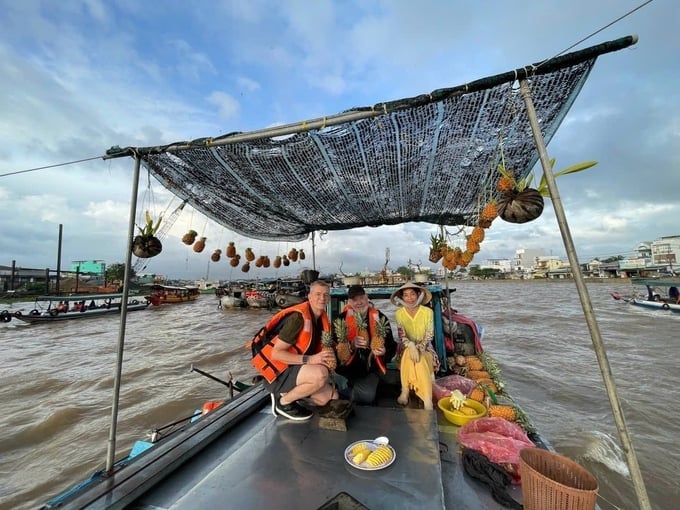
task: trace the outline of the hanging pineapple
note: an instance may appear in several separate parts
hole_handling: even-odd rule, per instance
[[[466,243],[466,250],[471,253],[474,254],[479,252],[480,250],[480,246],[478,242],[472,239],[471,235],[470,237],[467,238]]]
[[[263,266],[264,256],[260,256],[256,259],[255,264],[255,265],[258,269],[259,268]]]
[[[222,249],[216,249],[211,255],[211,259],[213,262],[217,262],[220,260],[222,251],[220,250]]]
[[[229,242],[229,243],[226,250],[226,256],[229,258],[236,256],[236,250],[235,243],[233,242]]]
[[[332,360],[327,362],[327,366],[332,373],[337,367],[337,363],[334,346],[334,342],[331,333],[327,331],[322,331],[321,337],[322,347],[322,351],[327,351],[332,352],[333,356]]]
[[[202,237],[197,241],[195,242],[193,247],[193,251],[197,253],[201,253],[204,249],[205,247],[205,243],[207,239],[206,237]]]
[[[263,267],[266,268],[270,267],[271,262],[268,256],[265,255],[263,258]]]
[[[296,262],[298,259],[298,252],[296,248],[292,248],[288,253],[288,259],[292,262]]]
[[[286,267],[290,265],[290,262],[287,256],[285,255],[283,255],[282,260],[283,265],[286,266]]]
[[[240,255],[237,254],[231,258],[230,261],[230,266],[235,267],[236,267],[239,265],[240,261]]]
[[[474,241],[479,244],[484,240],[485,236],[485,234],[484,229],[479,226],[475,226],[477,227],[474,227],[470,235],[470,239]]]
[[[428,259],[434,263],[438,262],[444,255],[447,248],[448,248],[442,234],[437,235],[431,235],[431,245]]]
[[[273,267],[277,269],[281,267],[282,260],[281,256],[279,256],[277,255],[274,260],[273,263]]]
[[[495,201],[492,201],[485,205],[481,212],[479,226],[482,226],[482,228],[485,228],[482,223],[482,221],[486,222],[490,225],[493,220],[498,216],[498,209],[497,205]]]
[[[246,273],[249,272],[250,268],[250,263],[247,261],[246,261],[241,268],[242,272]]]
[[[255,260],[255,255],[253,251],[249,246],[245,251],[245,257],[248,262]]]
[[[185,234],[184,234],[182,238],[182,242],[186,245],[190,245],[194,244],[195,241],[198,234],[195,230],[190,230]]]
[[[306,257],[303,249],[300,249],[299,252],[299,259],[301,260],[305,260]]]
[[[351,352],[349,343],[347,337],[347,323],[341,318],[337,318],[333,324],[337,340],[337,344],[336,349],[338,358],[341,364],[345,364],[351,359]]]

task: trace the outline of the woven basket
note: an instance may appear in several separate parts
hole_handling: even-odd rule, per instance
[[[520,451],[520,469],[524,510],[592,510],[596,507],[598,483],[594,476],[584,468],[570,459],[553,452],[537,448],[525,448]]]

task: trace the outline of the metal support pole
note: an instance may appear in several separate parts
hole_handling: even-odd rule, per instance
[[[521,79],[520,88],[543,170],[551,197],[553,206],[576,285],[599,365],[618,431],[622,447],[626,456],[629,469],[640,509],[645,510],[651,510],[651,506],[640,470],[636,455],[628,432],[605,348],[593,310],[589,294],[583,278],[564,210],[549,159],[531,96],[530,88],[526,79]]]
[[[61,268],[62,247],[63,235],[63,224],[59,224],[58,235],[58,246],[57,261],[56,284],[55,292],[58,296],[60,293]]]
[[[132,245],[135,232],[135,222],[141,159],[135,154],[135,163],[133,177],[131,200],[129,214],[128,237],[123,289],[123,294],[121,301],[119,332],[117,348],[117,361],[114,373],[114,383],[111,414],[111,420],[107,451],[106,472],[110,474],[115,461],[117,419],[118,413],[124,349],[124,344],[129,288],[131,273]]]

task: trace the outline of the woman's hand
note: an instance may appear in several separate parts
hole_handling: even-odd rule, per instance
[[[407,345],[407,350],[410,358],[414,363],[418,363],[420,358],[420,353],[417,347],[414,342],[409,342]]]
[[[352,341],[353,344],[355,348],[362,348],[360,349],[368,348],[368,339],[367,339],[362,336],[356,336]]]

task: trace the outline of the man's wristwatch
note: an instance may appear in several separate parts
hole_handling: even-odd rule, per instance
[[[308,361],[309,357],[307,355],[303,355],[302,358],[302,364],[305,365],[309,362]]]

